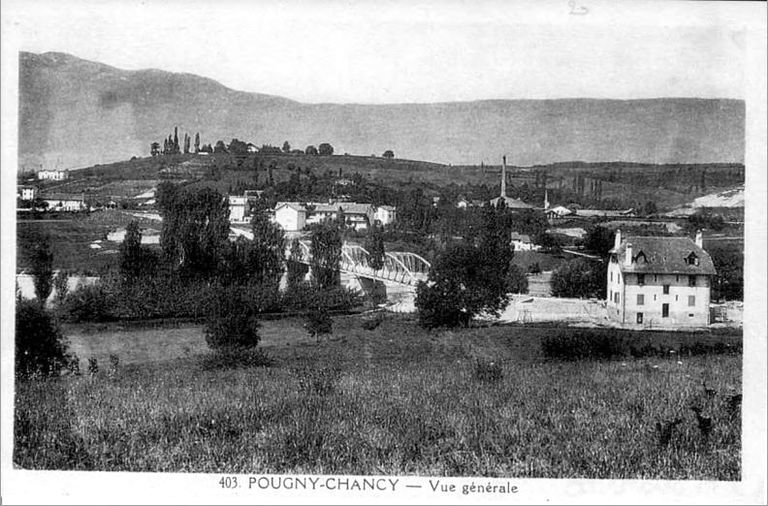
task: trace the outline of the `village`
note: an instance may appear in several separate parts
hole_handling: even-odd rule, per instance
[[[555,297],[551,286],[552,270],[529,268],[526,293],[512,295],[509,306],[497,317],[498,321],[528,323],[549,321],[591,326],[613,326],[641,329],[665,328],[672,329],[705,328],[709,326],[742,325],[741,302],[734,300],[712,300],[710,290],[716,270],[704,246],[704,234],[699,228],[693,239],[681,236],[686,219],[692,214],[705,208],[680,207],[664,214],[642,215],[635,209],[598,209],[550,203],[547,188],[540,206],[507,195],[507,165],[505,156],[501,165],[500,195],[488,201],[470,200],[460,195],[451,205],[462,211],[487,205],[542,215],[547,221],[546,233],[564,238],[555,248],[559,257],[585,258],[595,262],[609,261],[604,299]],[[66,192],[66,184],[78,171],[42,170],[19,185],[17,195],[19,217],[42,212],[62,218],[117,209],[119,200],[129,214],[152,224],[141,228],[141,244],[159,246],[162,223],[156,208],[156,188],[152,187],[136,195],[101,199]],[[313,225],[342,217],[348,229],[361,237],[370,227],[392,228],[397,220],[397,208],[392,205],[353,202],[331,197],[324,201],[277,201],[267,211],[270,221],[280,227],[288,239],[309,240]],[[254,214],[265,212],[264,188],[226,195],[229,213],[230,241],[242,237],[253,239],[250,224]],[[383,307],[396,312],[414,312],[415,283],[426,280],[430,262],[421,258],[425,265],[422,278],[414,276],[405,284],[382,278],[387,284],[388,303]],[[363,292],[374,273],[361,273],[361,263],[348,256],[347,249],[360,248],[360,243],[351,238],[345,245],[346,269],[342,269],[344,285]],[[615,231],[615,243],[609,252],[589,251],[581,244],[588,229],[598,223]],[[519,257],[552,253],[552,243],[538,244],[527,234],[513,229],[508,243]],[[125,237],[125,227],[109,230],[104,238],[92,241],[88,246],[102,254],[115,252]],[[621,227],[638,227],[661,227],[667,234],[660,237],[622,237]],[[720,200],[712,199],[712,209],[725,202],[729,216],[738,216],[738,206],[743,206],[743,190],[741,200],[735,192],[726,193]],[[19,278],[20,293],[27,298],[34,297],[31,279],[21,271]],[[97,278],[72,275],[69,284],[71,288]],[[707,241],[721,241],[726,235],[707,229]],[[433,197],[432,206],[441,206],[440,197]],[[248,142],[248,152],[252,154],[259,150]],[[339,179],[342,185],[352,183],[347,179]],[[411,257],[413,253],[395,253]]]

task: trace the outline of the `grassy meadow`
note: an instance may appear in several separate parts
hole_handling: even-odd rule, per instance
[[[212,365],[200,326],[165,327],[73,326],[64,329],[82,362],[83,375],[16,383],[14,463],[25,469],[250,473],[298,473],[571,478],[632,478],[740,480],[741,412],[729,410],[729,394],[741,391],[741,353],[735,352],[678,354],[679,350],[696,350],[691,341],[720,342],[722,350],[740,349],[741,333],[633,335],[662,351],[656,356],[570,361],[548,359],[542,352],[541,340],[563,328],[504,326],[428,332],[419,328],[411,316],[389,315],[372,331],[361,316],[334,318],[334,334],[317,342],[306,335],[298,318],[263,322],[261,348],[271,357],[271,365],[233,368]],[[712,420],[711,434],[703,436],[691,407],[699,405]],[[677,419],[681,420],[666,442],[655,425]],[[85,365],[91,356],[98,360],[100,371],[91,377]],[[120,364],[111,368],[107,356],[117,356]]]

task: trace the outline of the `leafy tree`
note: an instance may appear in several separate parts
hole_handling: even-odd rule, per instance
[[[294,238],[291,243],[289,257],[286,263],[287,265],[287,286],[289,291],[300,285],[303,281],[309,268],[308,266],[302,262],[303,256],[303,252],[298,238]]]
[[[195,134],[194,149],[194,153],[196,153],[196,154],[200,152],[200,136],[199,132]]]
[[[604,258],[608,258],[608,252],[613,248],[615,239],[615,232],[612,230],[606,227],[598,225],[594,225],[587,228],[586,234],[584,238],[584,248]]]
[[[247,143],[234,138],[231,141],[228,147],[229,154],[237,155],[247,155],[248,152]]]
[[[381,229],[374,224],[369,228],[368,235],[366,239],[365,248],[368,252],[367,262],[370,267],[376,271],[382,269],[384,265],[384,261],[385,253],[383,235]]]
[[[460,325],[468,326],[473,317],[483,312],[497,315],[508,301],[506,274],[508,267],[498,271],[498,261],[505,256],[497,252],[485,252],[480,246],[465,242],[449,246],[432,264],[427,282],[420,282],[417,287],[415,304],[419,314],[419,321],[422,326],[429,328],[444,326],[453,327]]]
[[[68,281],[69,275],[64,269],[60,269],[53,279],[53,286],[55,293],[55,302],[56,306],[61,306],[66,298],[68,291]]]
[[[314,145],[310,145],[305,148],[305,154],[310,155],[318,155],[318,151],[316,147]]]
[[[252,224],[253,240],[256,266],[255,281],[259,283],[278,284],[283,272],[285,257],[285,237],[282,228],[278,225],[271,222],[265,213],[259,211],[253,215]]]
[[[333,287],[340,283],[340,265],[343,241],[341,227],[337,220],[327,220],[317,225],[313,233],[310,250],[311,258],[310,263],[313,280],[316,286],[322,289]]]
[[[394,158],[394,154],[392,150],[386,150],[383,154],[382,156],[385,158],[390,159]]]
[[[694,233],[698,230],[705,229],[715,231],[719,231],[723,229],[725,225],[725,221],[722,215],[713,213],[707,209],[702,209],[689,216],[687,221],[684,226],[685,230],[689,233]]]
[[[319,155],[325,156],[329,156],[333,154],[334,150],[334,148],[328,143],[323,143],[319,145],[318,150]]]
[[[27,378],[38,374],[47,376],[51,375],[56,376],[67,361],[66,346],[66,341],[54,317],[39,304],[32,301],[19,300],[16,301],[15,322],[15,372],[18,378]]]
[[[251,349],[256,347],[260,340],[258,314],[256,306],[249,300],[247,287],[232,285],[217,288],[214,294],[206,320],[205,329],[205,337],[207,345],[214,350],[228,352]]]
[[[190,151],[190,138],[189,136],[186,132],[184,135],[184,146],[183,150],[184,154],[188,154]]]
[[[291,149],[290,143],[286,140],[283,145],[282,147],[282,151],[285,153],[290,153]]]
[[[722,246],[708,249],[713,261],[716,271],[712,284],[712,300],[743,300],[744,272],[744,256],[741,250],[732,247]]]
[[[173,154],[179,154],[180,152],[179,142],[178,135],[178,128],[174,126],[173,147]]]
[[[580,298],[587,298],[592,297],[605,298],[607,261],[598,262],[592,261],[583,258],[579,258],[565,263],[553,271],[551,281],[552,294],[557,297]]]
[[[219,262],[228,243],[229,225],[229,209],[226,199],[217,191],[207,188],[185,191],[180,187],[168,182],[164,182],[158,185],[157,194],[157,204],[163,219],[163,225],[160,241],[165,259],[172,265],[188,273],[205,276],[217,272]]]
[[[223,154],[228,152],[225,144],[222,140],[218,140],[215,145],[213,149],[213,153],[219,154]]]
[[[528,281],[527,277],[523,271],[518,265],[511,264],[507,276],[507,290],[512,293],[523,294],[528,292]]]
[[[119,261],[121,277],[124,282],[131,283],[140,277],[147,275],[151,273],[156,264],[156,259],[151,251],[141,245],[142,238],[138,222],[134,220],[130,222],[126,228],[126,233],[123,241],[120,246],[119,253]]]
[[[311,309],[307,314],[305,326],[311,337],[315,337],[319,341],[321,335],[332,333],[332,320],[326,307],[321,305]]]
[[[47,234],[36,232],[32,232],[22,237],[21,245],[32,277],[36,295],[40,305],[44,305],[51,293],[53,286],[53,254],[51,250],[50,239]]]
[[[160,146],[158,142],[153,142],[151,143],[150,152],[151,157],[155,157],[161,154],[160,150]]]

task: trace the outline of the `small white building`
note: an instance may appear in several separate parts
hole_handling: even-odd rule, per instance
[[[396,222],[396,208],[393,206],[383,205],[375,208],[374,219],[381,225],[387,225]]]
[[[37,192],[36,187],[32,186],[19,186],[17,192],[18,198],[24,201],[30,201],[35,199]]]
[[[513,246],[515,251],[533,251],[538,250],[541,248],[534,244],[531,240],[529,236],[525,234],[520,234],[517,232],[511,232],[511,245]]]
[[[307,211],[305,206],[296,202],[278,202],[275,208],[274,215],[274,222],[286,231],[290,232],[295,231],[300,231],[305,228],[307,221]]]
[[[52,211],[60,211],[71,212],[84,211],[88,209],[82,197],[76,197],[69,195],[46,195],[41,198],[48,204],[47,210]]]
[[[37,180],[50,180],[59,181],[64,180],[68,178],[68,172],[61,170],[42,170],[37,172]]]
[[[249,204],[246,196],[228,196],[228,202],[230,214],[229,218],[231,222],[241,223],[246,221],[246,217],[248,213]]]
[[[686,237],[629,237],[622,239],[621,232],[617,230],[614,247],[610,251],[607,279],[607,315],[609,319],[623,326],[650,328],[662,327],[669,328],[702,327],[710,323],[709,307],[711,279],[716,273],[711,257],[703,248],[701,233],[697,233],[695,242]]]
[[[332,202],[330,203],[311,203],[307,205],[307,224],[319,223],[329,219],[336,219],[339,214],[339,210],[343,211],[346,223],[350,227],[356,230],[365,230],[374,222],[375,210],[371,204],[363,204],[351,202]]]

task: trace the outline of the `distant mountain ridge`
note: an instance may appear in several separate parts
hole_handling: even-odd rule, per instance
[[[207,77],[154,70],[127,71],[61,53],[21,53],[20,58],[19,169],[82,167],[148,155],[150,142],[161,141],[178,125],[180,134],[200,132],[203,144],[235,138],[259,144],[281,145],[287,139],[296,149],[329,141],[338,153],[369,155],[392,149],[397,157],[456,164],[498,163],[504,153],[511,164],[528,165],[577,160],[592,162],[621,160],[642,163],[744,162],[744,101],[729,99],[669,98],[633,100],[573,99],[537,100],[488,100],[426,104],[305,104],[281,97],[233,90]]]

